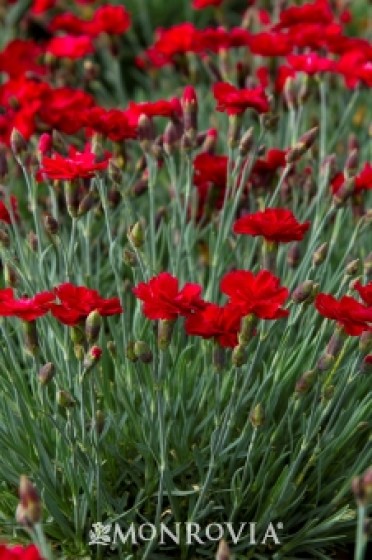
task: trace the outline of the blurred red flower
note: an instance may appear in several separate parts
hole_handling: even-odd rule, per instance
[[[94,52],[94,46],[91,38],[85,35],[76,37],[67,35],[62,37],[55,37],[50,40],[46,46],[46,51],[52,55],[59,58],[63,58],[78,59]]]
[[[306,54],[302,55],[287,55],[287,61],[294,70],[303,72],[308,74],[313,75],[317,73],[328,72],[334,72],[336,67],[334,61],[324,57],[319,56],[316,52]]]
[[[85,320],[92,311],[97,311],[102,316],[109,316],[123,313],[119,298],[115,297],[106,299],[101,296],[97,290],[92,289],[82,286],[77,286],[70,283],[64,283],[55,288],[54,292],[55,296],[59,299],[60,303],[51,305],[51,309],[52,315],[65,325],[74,326]]]
[[[135,138],[137,133],[137,127],[138,115],[123,110],[115,109],[106,110],[98,106],[90,109],[85,113],[85,124],[95,131],[100,133],[104,136],[115,142],[119,142],[126,139]]]
[[[263,89],[260,87],[252,89],[243,89],[241,90],[230,84],[225,82],[219,82],[213,85],[213,93],[217,103],[216,111],[225,112],[230,115],[239,114],[243,113],[246,109],[251,108],[260,113],[265,113],[269,111],[269,103],[266,95]]]
[[[199,10],[212,6],[219,6],[222,4],[223,0],[192,0],[192,6],[195,10]]]
[[[233,229],[234,233],[256,236],[263,236],[267,241],[279,243],[288,243],[294,241],[301,241],[310,226],[310,222],[299,223],[291,211],[287,209],[279,208],[268,208],[263,211],[259,211],[255,213],[246,215],[238,219],[234,224]]]
[[[242,316],[240,309],[231,305],[219,306],[208,302],[205,307],[187,318],[185,322],[185,329],[188,335],[192,335],[199,336],[206,339],[212,338],[218,342],[222,347],[235,347],[238,343],[238,334],[240,327]]]
[[[25,547],[18,545],[10,545],[0,544],[0,560],[43,560],[43,558],[38,550],[35,545],[30,545]]]
[[[333,21],[334,17],[328,0],[315,0],[314,2],[306,3],[301,6],[293,6],[281,11],[279,18],[279,22],[276,27],[279,28],[287,28],[297,24],[305,24],[313,22],[314,23],[328,24]]]
[[[167,272],[162,272],[150,280],[146,283],[139,283],[133,290],[134,295],[139,299],[143,301],[143,314],[148,318],[153,320],[160,319],[175,319],[179,316],[186,316],[205,306],[205,302],[200,297],[202,289],[200,285],[191,283],[186,283],[180,291],[179,287],[179,283],[178,279]]]
[[[267,270],[262,270],[255,275],[252,272],[243,270],[236,270],[226,274],[222,279],[220,287],[221,292],[229,296],[229,303],[241,310],[242,317],[251,314],[261,319],[276,319],[288,316],[289,312],[280,307],[288,297],[289,291],[286,287],[280,286],[280,279]]]
[[[364,331],[368,331],[372,330],[372,306],[368,307],[360,303],[353,298],[345,295],[338,300],[329,294],[320,293],[315,300],[315,306],[319,313],[323,316],[336,321],[344,329],[346,333],[352,336],[358,336]]]
[[[3,200],[0,200],[0,221],[2,221],[8,224],[11,224],[11,217],[8,209],[5,204]],[[19,219],[18,210],[18,203],[17,199],[14,195],[10,195],[10,200],[14,217],[17,221]]]

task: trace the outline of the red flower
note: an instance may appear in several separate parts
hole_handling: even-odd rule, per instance
[[[225,294],[229,296],[229,303],[240,309],[243,316],[252,314],[261,319],[276,319],[288,316],[289,312],[280,307],[288,297],[289,289],[280,286],[280,279],[267,270],[262,270],[256,275],[249,271],[241,270],[235,270],[225,275],[221,281],[221,291]]]
[[[30,545],[25,547],[18,545],[13,546],[9,545],[0,544],[0,560],[43,560],[43,558],[38,550],[35,545]]]
[[[269,111],[269,103],[264,90],[260,87],[252,89],[243,89],[241,90],[228,83],[223,82],[219,82],[213,85],[213,93],[217,103],[216,111],[225,112],[230,115],[239,114],[243,113],[246,109],[251,108],[255,109],[258,113],[265,113]]]
[[[7,74],[11,77],[23,76],[27,72],[33,72],[39,74],[45,73],[45,68],[38,64],[37,60],[42,53],[42,48],[34,42],[30,40],[15,39],[9,42],[0,54],[0,72],[3,72]]]
[[[200,297],[202,288],[198,284],[188,283],[180,290],[178,279],[166,272],[162,272],[157,276],[153,277],[148,283],[140,283],[132,290],[135,296],[144,302],[142,310],[144,315],[148,318],[153,320],[160,319],[175,319],[179,316],[186,316],[203,307],[205,304]]]
[[[9,211],[2,200],[0,200],[0,221],[2,221],[8,224],[11,224],[11,217]],[[18,210],[18,203],[17,198],[13,195],[11,195],[10,199],[13,212],[15,219],[17,220],[19,219]]]
[[[277,208],[268,208],[268,209],[244,216],[240,218],[234,223],[233,230],[235,233],[255,236],[263,236],[266,241],[286,243],[294,241],[301,241],[310,226],[310,222],[299,223],[291,211],[287,209]]]
[[[310,75],[313,75],[317,73],[328,72],[334,72],[336,68],[334,61],[320,56],[316,53],[310,53],[303,55],[291,55],[287,56],[287,60],[290,65],[294,70],[304,72]]]
[[[225,156],[220,156],[207,153],[201,153],[196,156],[193,163],[194,169],[194,183],[198,186],[207,183],[211,183],[220,188],[224,188],[226,184],[227,174],[227,168],[228,158]]]
[[[327,24],[331,23],[333,20],[333,15],[328,0],[315,0],[314,2],[305,4],[301,6],[295,6],[287,8],[280,13],[279,20],[280,18],[279,24],[275,27],[280,28],[286,28],[298,24],[316,23]]]
[[[33,0],[31,11],[34,14],[41,14],[49,10],[55,6],[56,2],[56,0]]]
[[[201,10],[211,6],[219,6],[222,4],[223,0],[192,0],[192,8],[196,10]]]
[[[214,338],[222,347],[235,347],[238,343],[238,334],[240,327],[242,316],[240,309],[230,305],[222,307],[215,304],[209,303],[202,309],[187,318],[185,322],[185,329],[188,335],[192,335],[199,336],[206,339]]]
[[[106,137],[115,142],[119,142],[126,139],[135,138],[136,136],[137,123],[138,117],[132,113],[116,109],[106,110],[100,107],[95,107],[88,110],[86,114],[86,124],[94,130],[102,134]]]
[[[321,315],[330,319],[336,320],[339,325],[342,326],[346,333],[352,336],[358,336],[364,331],[368,331],[372,330],[372,307],[365,306],[358,302],[354,298],[347,296],[343,296],[339,301],[331,295],[322,293],[317,296],[315,300],[315,307]]]
[[[84,35],[76,37],[72,36],[55,37],[50,40],[46,47],[46,51],[56,57],[61,58],[66,57],[64,58],[76,59],[81,58],[93,52],[94,48],[92,40],[89,36]]]
[[[360,282],[358,281],[355,285],[354,287],[358,292],[360,296],[366,305],[372,307],[372,281],[367,284],[368,285],[362,286]]]
[[[23,297],[18,300],[14,298],[13,289],[5,289],[0,291],[0,316],[8,316],[17,317],[25,321],[33,321],[44,315],[50,310],[52,303],[55,299],[55,296],[53,292],[42,292],[37,294],[31,298]]]
[[[152,102],[143,102],[141,103],[129,102],[128,113],[134,115],[137,121],[141,114],[144,114],[149,117],[161,116],[173,118],[182,115],[182,110],[180,101],[178,98],[174,98],[170,100],[160,100]]]
[[[98,8],[95,12],[92,22],[92,29],[94,29],[95,34],[106,33],[109,35],[121,35],[127,31],[131,24],[131,18],[124,6],[105,5]]]
[[[359,193],[363,191],[372,189],[372,164],[366,162],[364,166],[359,174],[355,178],[354,194]],[[333,178],[331,182],[332,192],[334,194],[336,194],[342,186],[345,181],[345,175],[342,173],[337,173]]]
[[[54,317],[64,324],[70,326],[74,326],[85,320],[92,311],[97,311],[102,316],[109,316],[123,313],[119,298],[115,297],[106,299],[102,298],[98,291],[81,286],[76,286],[70,283],[64,283],[53,290],[60,301],[60,304],[52,304],[51,311]]]
[[[109,159],[99,162],[96,161],[96,154],[87,151],[82,153],[78,152],[72,146],[69,151],[69,157],[64,157],[57,153],[54,153],[52,157],[43,156],[41,163],[41,167],[38,174],[42,177],[45,176],[50,179],[55,180],[53,179],[71,180],[79,178],[88,178],[93,177],[95,173],[103,170],[107,168],[109,161]]]
[[[67,134],[74,134],[81,130],[86,124],[86,114],[87,110],[94,105],[94,101],[93,97],[85,92],[67,87],[64,87],[50,90],[42,105],[38,114],[41,120],[49,126]]]
[[[252,53],[264,56],[286,56],[292,51],[292,44],[287,35],[285,34],[270,32],[262,32],[255,35],[251,35],[248,40],[248,45]]]

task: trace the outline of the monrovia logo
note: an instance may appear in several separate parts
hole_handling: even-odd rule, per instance
[[[137,524],[131,523],[125,532],[118,523],[112,524],[104,524],[98,521],[92,525],[92,529],[89,533],[89,546],[115,546],[119,543],[137,545],[143,542],[157,540],[159,545],[165,545],[171,541],[179,545],[182,539],[188,545],[197,544],[202,545],[212,541],[219,541],[223,538],[229,537],[232,543],[236,545],[240,541],[248,538],[249,545],[272,543],[276,545],[282,544],[277,532],[283,529],[283,523],[279,522],[275,525],[270,522],[265,529],[260,540],[257,535],[257,522],[243,522],[234,526],[231,522],[213,523],[203,527],[197,523],[190,522],[184,523],[175,523],[171,528],[162,522],[157,526],[151,523]]]

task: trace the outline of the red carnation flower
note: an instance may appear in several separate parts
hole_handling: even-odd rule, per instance
[[[294,70],[303,72],[308,74],[313,75],[317,73],[328,72],[333,72],[337,69],[334,61],[324,57],[319,56],[317,53],[309,53],[302,55],[288,55],[287,60],[290,65]]]
[[[360,303],[353,298],[348,296],[343,296],[339,301],[331,295],[322,293],[317,296],[315,300],[315,306],[319,313],[323,316],[336,321],[344,329],[346,333],[352,336],[358,336],[364,331],[368,331],[372,330],[372,307],[368,307]]]
[[[10,545],[0,544],[0,560],[43,560],[43,558],[38,550],[35,545],[30,545],[25,547],[18,545]]]
[[[205,339],[214,338],[222,347],[235,347],[238,343],[238,334],[240,327],[242,316],[241,310],[231,305],[227,305],[222,307],[215,304],[209,303],[202,309],[187,318],[185,322],[185,329],[188,335],[192,335],[199,336]]]
[[[36,320],[38,318],[44,315],[50,310],[52,303],[55,300],[55,296],[53,292],[41,292],[30,298],[24,297],[17,299],[14,298],[14,294],[12,289],[0,290],[0,316],[17,317],[27,322]]]
[[[363,168],[360,172],[355,178],[354,192],[355,194],[359,193],[363,191],[372,189],[372,166],[370,163],[366,163]],[[336,173],[331,182],[332,193],[335,194],[340,190],[345,181],[345,174],[341,173]]]
[[[56,3],[56,0],[33,0],[31,8],[32,13],[37,15],[42,14],[54,7]]]
[[[115,297],[106,299],[101,296],[98,291],[81,286],[77,286],[70,283],[63,283],[54,290],[55,295],[59,299],[60,303],[51,305],[51,311],[54,317],[64,324],[70,326],[74,326],[85,320],[92,311],[96,311],[102,316],[109,316],[123,313],[119,298]]]
[[[255,236],[260,236],[264,237],[266,241],[273,242],[289,243],[289,242],[302,240],[310,226],[310,222],[299,223],[291,211],[287,209],[277,208],[268,208],[268,209],[244,216],[240,218],[234,223],[233,230],[235,233]]]
[[[92,40],[89,36],[80,36],[76,37],[72,36],[65,36],[61,37],[53,37],[48,43],[46,47],[46,51],[56,57],[61,58],[79,59],[90,54],[94,51],[94,46]]]
[[[140,115],[144,114],[149,117],[161,116],[173,118],[182,114],[181,102],[178,98],[174,98],[170,100],[160,100],[152,102],[140,102],[142,103],[129,102],[128,113],[134,115],[137,122]]]
[[[109,159],[99,162],[96,161],[96,154],[87,151],[82,153],[78,152],[72,146],[69,151],[69,157],[64,157],[57,153],[54,153],[52,157],[43,156],[41,163],[41,167],[38,174],[42,177],[45,176],[52,180],[56,179],[69,180],[80,178],[88,178],[93,177],[95,173],[106,169],[109,163]]]
[[[193,0],[192,3],[192,8],[196,10],[201,10],[211,6],[219,6],[222,4],[223,0]]]
[[[368,285],[362,286],[360,282],[358,280],[354,286],[354,288],[359,294],[362,299],[367,306],[372,307],[372,281],[367,284]]]
[[[286,34],[270,32],[262,32],[255,35],[251,35],[248,40],[248,45],[252,53],[264,56],[286,56],[292,51],[292,44],[287,35]]]
[[[95,131],[100,133],[104,136],[115,142],[119,142],[128,139],[136,138],[136,134],[138,115],[135,115],[129,111],[124,111],[116,109],[106,110],[100,107],[95,107],[88,110],[86,114],[86,124]]]
[[[216,111],[225,112],[230,115],[239,114],[243,113],[246,109],[251,108],[260,113],[265,113],[269,111],[269,103],[264,90],[260,87],[252,89],[243,89],[241,90],[228,83],[223,82],[219,82],[213,85],[213,93],[217,103]]]
[[[143,314],[148,318],[153,320],[160,319],[175,319],[179,316],[186,316],[199,309],[203,308],[205,304],[200,297],[202,289],[200,285],[191,283],[187,283],[180,291],[178,279],[166,272],[162,272],[157,276],[153,277],[148,283],[139,283],[133,290],[134,295],[139,299],[143,301]]]
[[[86,114],[87,110],[94,105],[94,98],[85,92],[67,87],[62,87],[55,89],[50,89],[41,106],[38,115],[43,122],[47,124],[50,128],[54,128],[69,135],[76,133],[86,126]]]
[[[280,18],[279,24],[275,27],[280,28],[285,28],[302,23],[306,24],[311,22],[315,23],[328,24],[333,21],[333,15],[328,0],[315,0],[314,2],[308,3],[301,6],[295,6],[287,8],[280,13],[279,20]]]
[[[288,316],[289,312],[281,308],[288,296],[289,291],[287,288],[280,286],[280,279],[267,270],[262,270],[256,275],[249,271],[241,270],[236,270],[226,274],[222,279],[220,287],[222,292],[230,297],[229,303],[241,309],[241,314],[244,316],[252,314],[261,319],[276,319]]]
[[[106,33],[109,35],[121,35],[127,31],[131,24],[131,18],[124,6],[103,5],[96,10],[92,20],[92,29],[94,29],[95,34]]]

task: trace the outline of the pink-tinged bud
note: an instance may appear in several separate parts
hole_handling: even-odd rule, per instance
[[[78,217],[81,217],[88,213],[97,203],[98,199],[96,191],[89,191],[82,199],[79,204],[78,206],[78,210],[77,211]]]
[[[37,152],[38,150],[38,156],[40,160],[43,156],[51,157],[50,156],[52,151],[53,141],[52,136],[48,133],[44,133],[39,137],[38,147]]]
[[[350,178],[346,179],[340,188],[333,196],[333,203],[336,208],[340,208],[350,198],[354,191],[355,187],[355,177]]]
[[[352,484],[352,488],[356,502],[360,505],[365,506],[369,506],[372,502],[372,467],[369,467],[362,475],[353,479]]]
[[[348,178],[355,176],[357,170],[359,159],[358,151],[355,149],[350,152],[350,153],[347,158],[344,169],[345,175]]]
[[[333,365],[335,361],[335,360],[334,356],[327,353],[324,353],[320,358],[317,363],[316,367],[320,372],[324,372],[330,370]]]
[[[218,132],[215,128],[210,128],[206,133],[200,145],[201,147],[201,153],[205,153],[214,154],[217,142],[218,136]]]
[[[318,135],[319,127],[315,127],[303,134],[293,148],[288,151],[285,157],[287,163],[292,163],[296,161],[310,149],[314,143]]]
[[[41,367],[38,372],[38,379],[41,385],[47,385],[53,378],[55,374],[55,367],[53,363],[52,362],[48,362]]]
[[[108,194],[108,201],[110,208],[116,209],[119,205],[122,199],[122,196],[120,190],[114,185],[109,189]]]
[[[307,394],[313,386],[316,379],[316,375],[317,375],[315,370],[310,370],[306,372],[297,380],[295,387],[295,393],[297,396],[305,394]]]
[[[137,136],[141,147],[144,153],[150,153],[155,139],[156,134],[154,125],[152,119],[145,114],[141,114],[138,120]]]
[[[85,356],[83,362],[83,369],[84,367],[82,378],[89,372],[91,371],[91,370],[97,363],[100,359],[102,354],[102,350],[100,347],[96,346],[92,346],[88,351]]]
[[[230,551],[230,549],[226,541],[222,539],[219,543],[218,549],[216,555],[216,560],[231,560],[232,558]]]
[[[349,135],[347,147],[349,152],[356,150],[358,151],[360,149],[360,145],[359,141],[357,137],[354,133],[352,133]]]
[[[193,86],[188,85],[184,90],[181,103],[182,107],[183,114],[183,118],[184,132],[191,142],[193,144],[194,144],[196,137],[198,125],[197,121],[198,111],[198,104],[196,92]]]
[[[265,420],[265,413],[263,407],[261,403],[258,403],[258,404],[254,406],[250,413],[249,417],[250,421],[254,428],[258,428],[262,426],[264,424]]]
[[[346,337],[346,335],[343,329],[338,328],[332,336],[326,348],[326,353],[331,356],[335,358],[339,355],[343,347]]]
[[[292,294],[291,299],[296,303],[312,302],[316,294],[318,287],[319,286],[310,280],[307,280],[302,283],[294,290]]]
[[[54,236],[58,234],[59,229],[59,225],[57,220],[51,215],[50,214],[46,214],[43,218],[43,223],[45,230],[50,236]]]
[[[287,254],[287,261],[288,265],[292,268],[296,268],[300,262],[301,258],[301,254],[300,245],[299,243],[293,243],[290,248]]]
[[[19,494],[20,502],[17,508],[16,517],[17,521],[23,525],[31,527],[40,522],[42,515],[42,507],[38,491],[28,478],[27,476],[21,474],[19,486]]]

